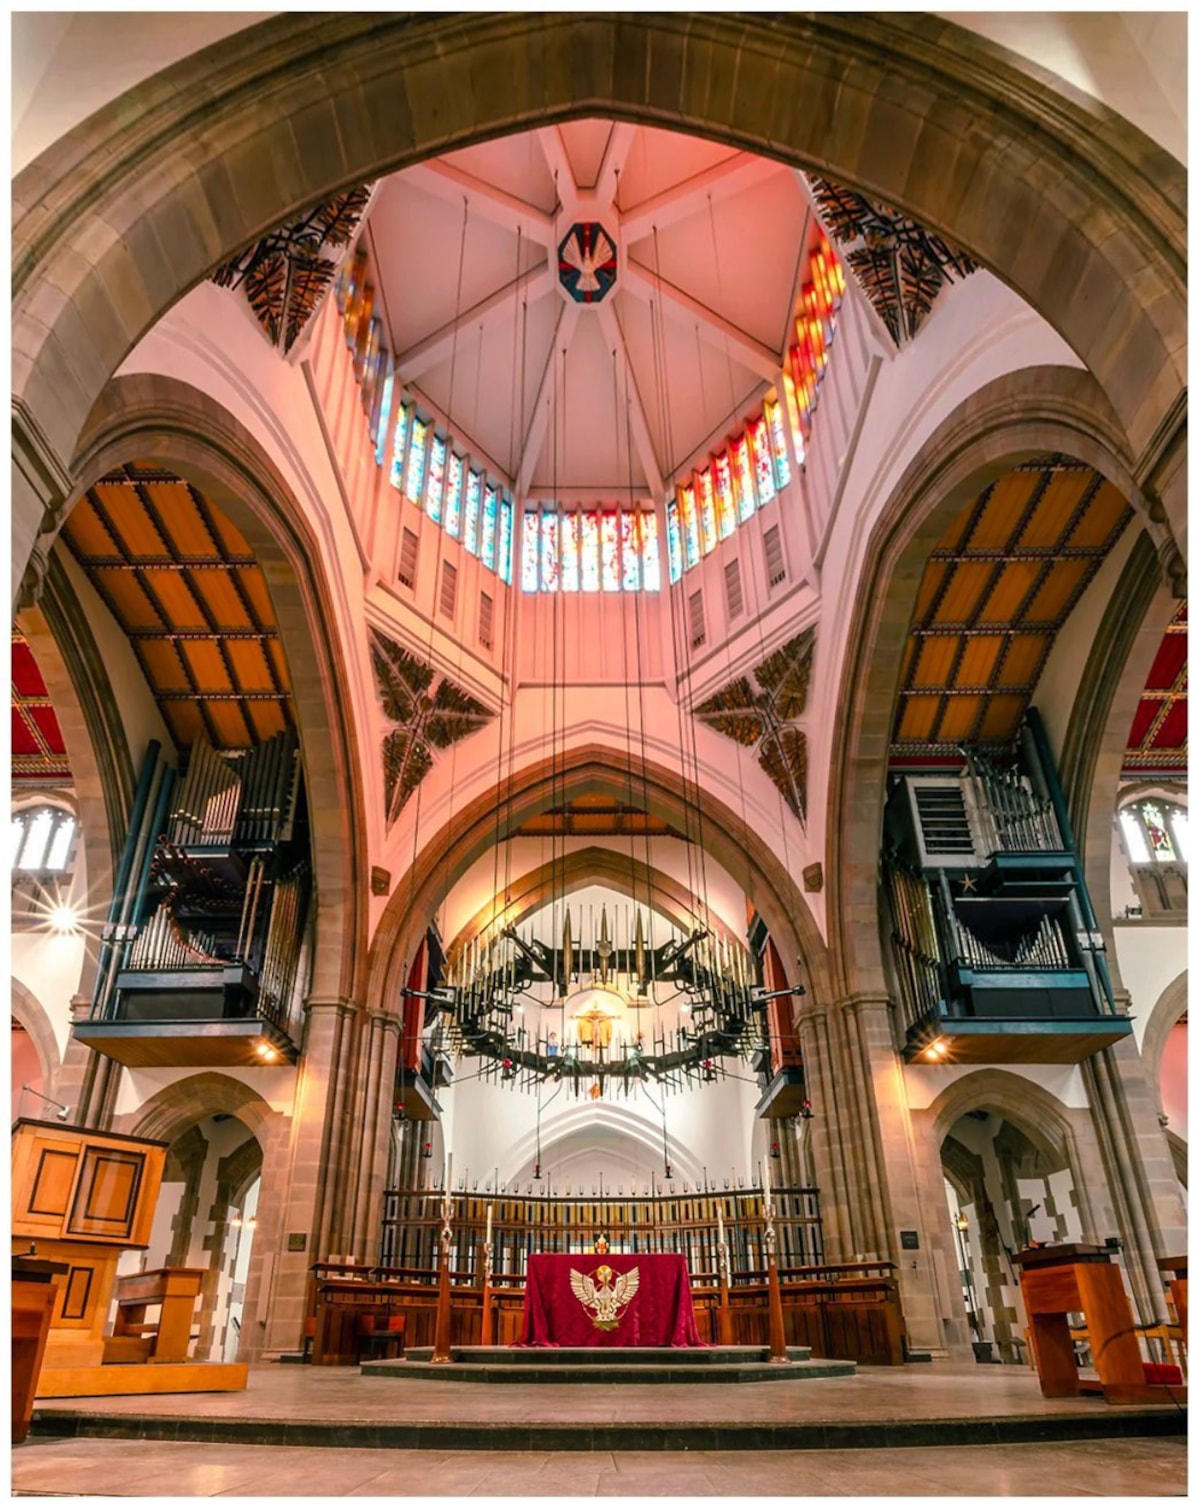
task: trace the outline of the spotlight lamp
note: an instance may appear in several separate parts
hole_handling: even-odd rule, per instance
[[[57,1120],[64,1122],[69,1118],[71,1109],[68,1105],[59,1103],[52,1099],[46,1098],[39,1090],[23,1083],[20,1091],[29,1093],[40,1100],[45,1110],[54,1110],[54,1115]]]

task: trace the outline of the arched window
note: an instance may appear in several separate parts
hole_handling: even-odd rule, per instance
[[[1119,815],[1129,861],[1135,865],[1152,864],[1188,864],[1188,817],[1186,809],[1169,800],[1154,796],[1140,799],[1122,808]]]
[[[1188,813],[1180,799],[1166,792],[1144,792],[1122,804],[1118,811],[1118,822],[1139,907],[1125,910],[1130,917],[1185,922],[1187,917]]]
[[[77,825],[76,816],[69,810],[48,804],[20,809],[13,813],[11,819],[12,852],[11,864],[13,873],[41,875],[65,873],[72,859]]]

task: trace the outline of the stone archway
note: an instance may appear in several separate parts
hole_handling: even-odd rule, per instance
[[[815,167],[903,209],[955,242],[1012,286],[1062,334],[1107,393],[1146,492],[1165,505],[1181,545],[1185,537],[1186,225],[1184,169],[1127,122],[1091,107],[1038,67],[928,15],[598,13],[510,14],[281,16],[186,59],[101,110],[17,176],[14,187],[14,570],[38,580],[72,482],[70,460],[85,418],[107,380],[152,322],[224,257],[337,189],[506,131],[597,114],[691,131],[801,167]]]
[[[57,1097],[62,1062],[54,1029],[48,1014],[36,996],[17,978],[10,976],[11,1015],[28,1035],[35,1050],[42,1075],[44,1097],[52,1100]]]
[[[1113,482],[1148,520],[1150,511],[1134,480],[1132,458],[1113,443],[1120,430],[1107,400],[1092,377],[1076,369],[1046,367],[1013,372],[989,383],[965,400],[934,432],[904,474],[870,535],[859,580],[858,602],[866,608],[854,624],[843,661],[837,706],[847,712],[834,733],[830,763],[826,863],[832,923],[830,943],[831,967],[839,990],[887,994],[878,924],[877,875],[889,748],[905,643],[927,557],[956,513],[987,484],[1030,455],[1058,452],[1078,458]]]
[[[339,692],[349,684],[338,610],[319,547],[303,508],[257,438],[215,400],[192,386],[162,375],[141,374],[113,379],[90,414],[72,468],[80,482],[71,495],[71,504],[99,477],[130,460],[150,457],[195,483],[246,537],[266,577],[289,669],[309,802],[319,944],[310,991],[317,998],[356,996],[362,968],[361,946],[366,930],[365,821],[355,723]]]
[[[1141,1043],[1141,1056],[1146,1075],[1160,1101],[1158,1110],[1162,1113],[1160,1085],[1162,1062],[1169,1035],[1188,1007],[1188,974],[1186,970],[1172,980],[1159,996],[1147,1019]]]

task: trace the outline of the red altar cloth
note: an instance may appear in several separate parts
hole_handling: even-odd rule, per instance
[[[616,1347],[700,1347],[685,1259],[679,1255],[585,1254],[536,1254],[528,1260],[521,1345],[595,1348]],[[622,1278],[637,1270],[637,1289],[630,1298]],[[581,1300],[572,1285],[572,1270],[584,1278],[579,1286],[589,1301]],[[597,1328],[595,1320],[615,1320],[616,1327]],[[599,1274],[607,1266],[608,1275]]]

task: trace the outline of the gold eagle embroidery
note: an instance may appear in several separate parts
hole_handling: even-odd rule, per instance
[[[612,1331],[618,1327],[626,1310],[636,1294],[639,1286],[639,1271],[636,1266],[622,1275],[616,1275],[609,1265],[601,1265],[593,1274],[586,1274],[574,1269],[570,1270],[570,1282],[573,1293],[590,1315],[594,1326],[601,1331]]]

